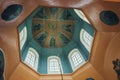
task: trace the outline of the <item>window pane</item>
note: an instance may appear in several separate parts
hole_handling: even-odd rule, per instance
[[[85,41],[86,45],[88,45],[90,48],[92,41],[92,36],[86,32],[84,30],[83,39]]]
[[[51,59],[50,62],[50,68],[51,70],[49,71],[59,71],[59,64],[57,59]]]
[[[90,53],[90,51],[91,47],[93,39],[93,38],[88,32],[83,29],[81,29],[80,35],[80,39],[82,43],[86,48]]]
[[[27,62],[30,66],[34,67],[35,59],[35,55],[31,52],[29,52],[26,58],[26,64]]]
[[[53,73],[57,74],[55,73],[60,73],[60,63],[59,59],[55,57],[52,57],[48,59],[48,61],[49,65],[48,63],[49,67],[48,65],[49,73],[55,74]]]
[[[75,67],[80,65],[82,61],[82,59],[79,52],[75,51],[71,56],[72,62],[74,66]]]
[[[27,38],[27,29],[25,25],[24,27],[20,33],[19,32],[20,44],[20,48],[21,50]]]

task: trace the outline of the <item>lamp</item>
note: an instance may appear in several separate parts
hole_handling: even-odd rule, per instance
[[[60,73],[61,79],[62,80],[63,80],[62,68],[61,63],[60,65],[60,61],[58,64],[59,64]],[[57,57],[58,56],[60,59],[60,54],[58,53]],[[57,48],[57,52],[59,52],[59,49],[58,51],[59,48]]]

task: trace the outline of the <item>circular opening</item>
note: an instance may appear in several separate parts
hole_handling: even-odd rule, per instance
[[[100,13],[100,17],[101,21],[108,25],[117,25],[119,23],[119,19],[117,15],[112,11],[103,11]]]
[[[22,5],[16,4],[14,4],[9,6],[3,11],[1,16],[3,20],[8,21],[15,19],[18,15],[19,16],[23,9]]]

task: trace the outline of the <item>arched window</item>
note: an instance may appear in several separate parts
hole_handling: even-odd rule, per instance
[[[19,32],[20,40],[20,48],[21,50],[24,44],[27,39],[27,32],[26,25],[20,33]]]
[[[63,72],[62,69],[61,63],[59,57],[55,56],[51,56],[49,57],[48,58],[48,74],[59,74]]]
[[[73,70],[77,69],[78,68],[84,64],[85,62],[85,61],[80,52],[78,49],[74,49],[71,51],[70,52],[68,57],[71,64]]]
[[[74,9],[75,12],[81,19],[90,24],[90,23],[82,11],[77,9]]]
[[[38,54],[36,50],[32,48],[29,48],[27,54],[27,55],[25,59],[25,63],[27,64],[34,69],[37,70],[38,66],[39,55]]]
[[[80,34],[80,40],[82,43],[86,48],[89,52],[90,52],[93,40],[93,38],[88,32],[83,29],[81,29]]]

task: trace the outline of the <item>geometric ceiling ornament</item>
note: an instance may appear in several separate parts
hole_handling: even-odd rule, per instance
[[[72,9],[56,8],[40,7],[39,8],[39,9],[35,15],[33,16],[32,21],[32,31],[34,39],[39,43],[41,47],[48,48],[55,48],[62,47],[69,43],[71,40],[74,32],[75,24],[74,18],[70,11]]]
[[[23,6],[18,4],[13,4],[9,6],[2,12],[1,17],[2,19],[6,21],[10,21],[14,19],[18,16],[19,16],[23,9]]]
[[[117,15],[115,15],[117,14],[112,11],[102,11],[100,14],[100,18],[102,22],[108,25],[117,25],[119,23],[119,19]]]

